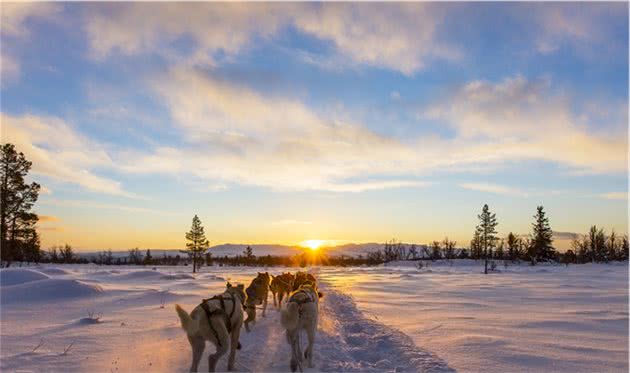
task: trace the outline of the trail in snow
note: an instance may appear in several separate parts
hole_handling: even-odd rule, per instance
[[[412,340],[401,332],[365,317],[357,308],[351,297],[324,285],[320,288],[325,294],[320,303],[320,315],[318,333],[316,337],[314,353],[314,368],[305,368],[305,372],[441,372],[452,371],[445,362],[434,355],[415,346]],[[240,338],[244,348],[237,353],[237,369],[245,371],[255,371],[278,372],[290,371],[289,367],[290,349],[279,321],[279,311],[272,307],[268,311],[266,318],[259,318],[251,333],[243,333]],[[223,358],[218,369],[225,369],[226,362]],[[302,339],[303,348],[307,347],[304,333]]]

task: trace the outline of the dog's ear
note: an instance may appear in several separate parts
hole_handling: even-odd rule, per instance
[[[325,295],[321,292],[318,292],[318,297],[321,298]]]
[[[228,281],[226,285],[227,288],[231,288],[232,286],[232,284]]]

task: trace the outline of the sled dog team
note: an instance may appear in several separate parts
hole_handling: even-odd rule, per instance
[[[249,333],[251,324],[256,322],[256,306],[262,305],[262,317],[266,315],[268,292],[272,293],[274,306],[282,309],[282,300],[286,298],[286,307],[281,310],[281,325],[286,331],[287,340],[291,347],[290,366],[292,373],[299,369],[302,373],[302,360],[306,359],[308,367],[313,367],[312,359],[314,339],[317,328],[318,314],[318,303],[323,294],[318,291],[315,277],[309,273],[299,272],[293,274],[289,272],[277,276],[259,272],[246,289],[242,283],[235,286],[228,282],[224,293],[204,300],[188,314],[179,304],[175,306],[183,328],[186,332],[192,349],[192,359],[191,372],[196,372],[205,346],[205,342],[209,341],[216,346],[216,352],[208,357],[209,372],[215,371],[217,361],[229,350],[227,370],[234,371],[236,350],[241,348],[239,338],[242,325]],[[302,357],[299,333],[303,328],[307,333],[308,344]],[[244,313],[248,318],[244,320]]]

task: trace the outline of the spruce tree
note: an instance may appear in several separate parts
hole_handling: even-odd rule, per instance
[[[534,217],[532,240],[532,252],[536,260],[553,260],[555,257],[555,250],[552,245],[553,240],[552,237],[552,231],[549,224],[549,221],[544,212],[543,206],[538,206],[536,214]]]
[[[476,259],[480,259],[482,255],[481,254],[482,249],[481,246],[481,241],[478,230],[475,230],[473,238],[470,244],[471,258]]]
[[[507,241],[506,242],[508,250],[508,258],[513,261],[519,257],[519,253],[520,239],[515,235],[511,232],[510,232],[507,237]]]
[[[153,262],[153,258],[151,254],[150,249],[147,249],[145,256],[143,260],[143,263],[146,265],[151,265]]]
[[[2,260],[9,266],[13,260],[24,260],[24,247],[32,254],[39,249],[39,239],[35,231],[35,225],[39,217],[30,211],[38,198],[40,185],[34,182],[29,184],[25,183],[25,178],[30,170],[33,163],[26,159],[23,153],[18,153],[13,144],[3,144],[0,148],[0,243]]]
[[[476,229],[476,233],[479,237],[482,254],[484,258],[484,273],[487,274],[488,266],[488,258],[492,253],[492,249],[495,247],[497,238],[496,235],[497,234],[496,227],[498,223],[496,219],[496,214],[490,212],[488,205],[485,203],[482,209],[482,213],[477,216],[480,222]]]
[[[247,260],[250,260],[254,258],[253,252],[252,248],[248,245],[244,251],[243,253]]]
[[[209,243],[205,236],[204,229],[199,218],[196,214],[192,220],[191,230],[186,233],[186,240],[191,241],[186,244],[186,250],[179,250],[183,253],[187,254],[192,261],[193,265],[193,274],[202,263],[203,254],[207,251]]]

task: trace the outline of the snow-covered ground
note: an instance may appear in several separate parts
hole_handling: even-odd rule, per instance
[[[511,266],[499,273],[481,275],[479,264],[468,262],[455,265],[437,264],[420,271],[406,263],[394,266],[366,268],[313,268],[325,294],[320,307],[320,322],[315,351],[315,368],[307,371],[470,371],[474,372],[555,371],[628,371],[628,265],[589,265],[565,267],[539,266]],[[190,347],[173,308],[177,302],[190,311],[202,299],[223,291],[226,281],[249,283],[259,268],[206,267],[193,277],[189,267],[127,267],[83,265],[60,265],[0,270],[0,371],[79,371],[110,372],[153,371],[184,372],[190,367]],[[289,371],[289,349],[279,324],[279,313],[271,306],[267,318],[259,318],[251,333],[241,333],[242,350],[237,353],[237,369],[244,371]],[[217,367],[223,371],[227,365],[224,358]],[[207,370],[207,359],[202,359],[201,371]],[[285,268],[270,268],[271,273],[281,272]]]

